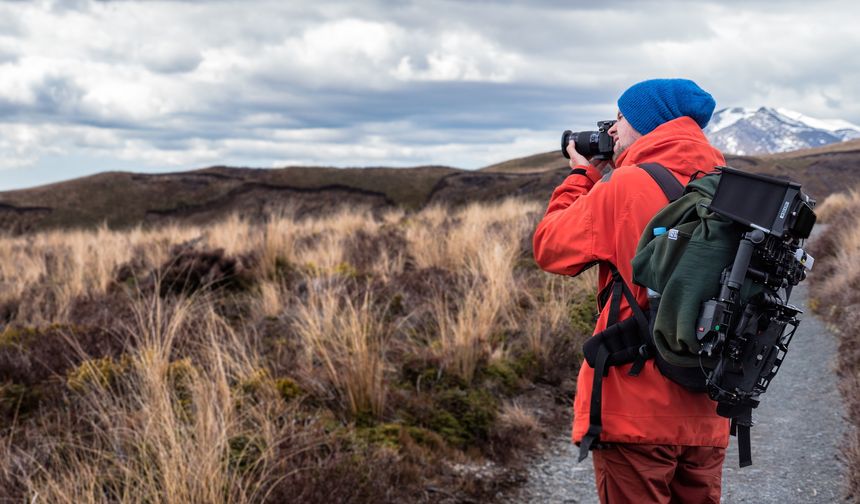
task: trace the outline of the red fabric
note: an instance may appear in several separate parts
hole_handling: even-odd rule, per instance
[[[716,504],[720,503],[722,467],[726,449],[714,447],[694,447],[632,444],[628,445],[613,445],[602,449],[594,450],[592,454],[598,495],[602,504],[635,503],[684,504],[688,503],[707,504]]]
[[[665,123],[635,142],[615,160],[618,167],[602,178],[594,167],[586,167],[586,175],[570,175],[553,193],[546,213],[533,235],[535,260],[545,271],[573,276],[595,262],[610,262],[616,266],[642,306],[647,306],[646,289],[633,285],[631,261],[642,232],[653,215],[668,203],[660,188],[645,171],[635,165],[651,162],[659,163],[670,169],[683,185],[697,170],[710,171],[713,167],[726,164],[723,156],[711,146],[696,123],[687,116]],[[627,376],[631,364],[611,368],[603,383],[602,433],[600,439],[604,442],[726,447],[728,442],[729,420],[716,415],[714,402],[705,395],[692,393],[664,377],[650,359],[638,377]],[[584,362],[579,374],[574,407],[573,441],[579,442],[588,428],[593,369]],[[611,272],[602,263],[599,269],[598,288],[602,289],[611,282]],[[606,328],[609,308],[608,302],[597,321],[595,333]],[[620,320],[633,315],[625,299],[621,300]]]

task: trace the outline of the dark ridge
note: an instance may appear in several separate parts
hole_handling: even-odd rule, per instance
[[[41,212],[50,212],[54,210],[49,207],[41,207],[37,206],[33,207],[21,207],[4,203],[0,203],[0,211],[10,211],[18,213]]]
[[[222,207],[241,195],[247,194],[259,189],[276,192],[290,192],[302,194],[318,194],[335,191],[342,191],[348,193],[380,198],[384,201],[385,205],[394,206],[394,202],[382,192],[366,190],[339,184],[334,184],[313,188],[294,187],[252,182],[241,186],[216,199],[195,205],[182,205],[167,209],[151,209],[146,211],[147,215],[175,217],[180,214],[187,215],[213,210]]]
[[[198,177],[203,178],[212,178],[222,180],[242,180],[242,177],[217,172],[199,171],[193,171],[189,172],[178,172],[151,174],[139,174],[135,173],[131,175],[132,180],[141,181],[163,178],[173,178],[177,177],[190,178]]]

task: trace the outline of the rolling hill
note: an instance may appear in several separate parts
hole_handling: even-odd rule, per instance
[[[556,151],[511,160],[473,171],[440,166],[427,166],[412,168],[358,168],[350,169],[303,167],[272,169],[235,168],[220,166],[185,172],[154,174],[111,172],[28,189],[0,192],[0,226],[8,232],[16,234],[51,228],[93,227],[104,223],[111,227],[127,227],[139,224],[157,224],[175,221],[202,223],[234,213],[253,219],[275,212],[288,211],[300,215],[321,214],[344,205],[368,207],[375,209],[398,207],[414,209],[437,203],[454,204],[494,200],[509,196],[547,200],[554,187],[562,181],[568,172],[566,160]],[[772,155],[727,157],[728,164],[740,169],[789,177],[801,183],[808,192],[820,201],[830,193],[860,184],[860,139],[822,147]]]

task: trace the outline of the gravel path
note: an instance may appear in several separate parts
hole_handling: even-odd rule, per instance
[[[830,503],[840,501],[843,467],[839,460],[839,447],[845,430],[844,411],[833,371],[836,343],[835,338],[807,308],[807,289],[802,283],[792,294],[791,302],[803,310],[802,322],[790,346],[787,358],[758,408],[753,411],[752,446],[753,466],[739,469],[736,441],[732,437],[723,470],[723,503]],[[597,503],[591,458],[577,465],[575,448],[569,441],[569,432],[558,434],[558,439],[529,472],[528,481],[516,493],[501,499],[506,503]]]

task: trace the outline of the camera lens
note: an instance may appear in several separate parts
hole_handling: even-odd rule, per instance
[[[576,151],[580,154],[589,159],[595,155],[600,154],[599,141],[599,131],[588,131],[574,132],[567,130],[562,134],[561,145],[561,150],[564,158],[571,159],[566,149],[569,143],[573,142]]]

